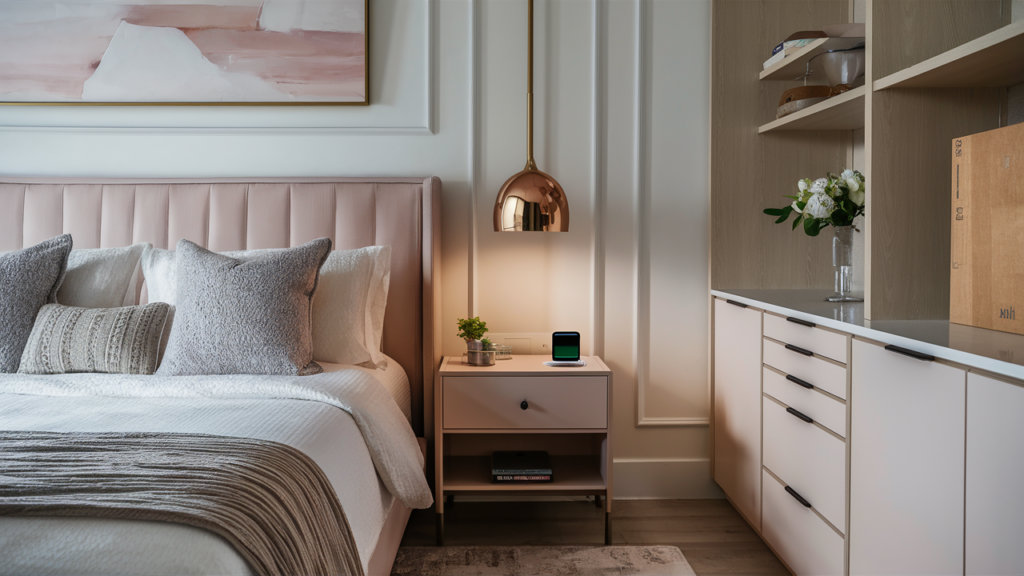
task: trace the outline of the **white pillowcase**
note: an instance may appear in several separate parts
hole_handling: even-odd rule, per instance
[[[387,359],[381,350],[383,327],[390,276],[391,246],[375,246],[353,250],[332,252],[322,266],[319,284],[312,303],[313,325],[313,356],[315,360],[338,364],[349,364],[377,368],[387,367]]]
[[[140,259],[146,247],[151,247],[150,243],[140,243],[131,246],[112,248],[86,249],[73,249],[69,255],[67,272],[57,294],[57,300],[61,305],[88,308],[111,308],[135,305],[140,269]]]
[[[371,368],[385,368],[388,360],[381,350],[384,317],[390,278],[391,247],[387,246],[372,246],[353,250],[338,250],[331,252],[321,269],[319,282],[312,305],[313,360],[320,362],[365,366]],[[150,302],[164,302],[176,305],[176,264],[174,251],[148,247],[142,255],[142,269],[147,285]],[[251,260],[280,249],[223,252],[224,255],[244,261]]]

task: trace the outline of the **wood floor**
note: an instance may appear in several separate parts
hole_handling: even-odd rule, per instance
[[[613,509],[613,544],[665,544],[678,546],[698,575],[789,575],[788,571],[758,536],[726,500],[650,500],[646,501],[615,501]],[[596,508],[592,502],[568,501],[544,502],[457,502],[445,511],[446,545],[526,545],[603,544],[603,510]],[[422,546],[435,544],[435,520],[433,510],[414,510],[401,545]]]

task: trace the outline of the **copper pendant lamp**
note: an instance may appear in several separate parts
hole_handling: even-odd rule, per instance
[[[569,210],[566,196],[562,188],[555,179],[537,169],[533,154],[533,0],[528,0],[528,37],[527,152],[527,162],[524,170],[510,177],[504,184],[498,194],[494,210],[494,230],[499,232],[526,231],[568,232],[569,227]]]

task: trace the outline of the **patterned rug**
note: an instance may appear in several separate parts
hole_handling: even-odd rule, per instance
[[[670,546],[459,546],[432,547],[400,547],[392,571],[392,576],[549,576],[590,575],[594,576],[615,575],[632,576],[637,575],[682,576],[695,574],[680,550]]]

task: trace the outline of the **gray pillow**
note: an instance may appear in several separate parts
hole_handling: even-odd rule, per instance
[[[170,308],[166,303],[153,303],[142,306],[91,309],[51,304],[42,306],[23,354],[18,372],[28,374],[57,374],[83,372],[96,373],[151,374],[157,369],[161,338]]]
[[[331,239],[321,238],[295,248],[269,253],[259,258],[244,261],[211,252],[187,240],[180,240],[176,249],[176,310],[167,348],[157,374],[162,376],[214,374],[246,374],[301,375],[320,373],[323,369],[312,360],[311,302],[319,280],[319,270],[331,250]]]
[[[73,243],[70,235],[65,234],[28,248],[0,255],[0,373],[12,373],[17,371],[26,343],[31,333],[38,312],[45,304],[55,302],[57,293],[66,271],[68,258]]]

